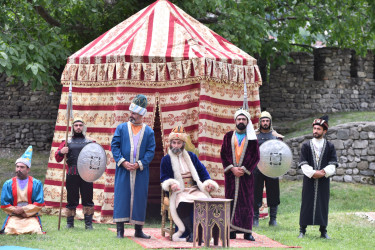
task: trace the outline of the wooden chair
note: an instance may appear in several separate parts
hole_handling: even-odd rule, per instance
[[[169,207],[169,201],[170,203],[169,195],[171,192],[172,191],[168,192],[164,191],[161,187],[161,215],[162,217],[161,234],[164,238],[165,237],[165,233],[168,233],[169,234],[169,238],[172,242],[172,236],[175,232],[174,224],[173,221]],[[168,222],[167,220],[169,220],[169,224]]]

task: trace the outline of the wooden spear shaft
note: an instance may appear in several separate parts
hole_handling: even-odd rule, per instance
[[[61,195],[60,196],[59,216],[58,221],[58,230],[60,230],[61,216],[62,206],[63,196],[64,184],[65,178],[65,174],[66,162],[67,154],[64,154],[63,175],[62,173]],[[69,129],[70,121],[70,113],[71,105],[67,105],[69,106],[68,109],[69,109],[67,113],[68,113],[67,116],[68,119],[67,120],[66,132],[65,141],[65,146],[67,146]]]

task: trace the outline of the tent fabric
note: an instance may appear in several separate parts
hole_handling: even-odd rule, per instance
[[[70,56],[62,76],[61,82],[63,86],[61,98],[45,183],[45,200],[48,211],[54,213],[59,205],[63,164],[56,162],[53,156],[60,142],[65,139],[66,121],[66,111],[70,80],[73,84],[73,116],[80,116],[87,124],[87,134],[105,148],[108,157],[106,173],[94,184],[95,219],[100,222],[112,222],[113,211],[115,162],[110,151],[110,145],[114,131],[119,124],[128,121],[130,101],[138,94],[144,94],[148,99],[147,113],[144,118],[144,122],[153,127],[157,108],[160,116],[163,150],[168,147],[168,135],[176,125],[182,125],[199,151],[199,157],[209,172],[212,178],[219,183],[220,189],[213,195],[221,198],[224,194],[224,173],[220,158],[220,151],[222,140],[226,132],[234,129],[233,114],[243,103],[243,86],[246,81],[248,91],[249,109],[254,126],[257,126],[260,113],[259,88],[261,79],[256,60],[188,15],[169,1],[159,0],[113,28],[77,52]],[[66,190],[64,190],[64,205],[66,201]]]

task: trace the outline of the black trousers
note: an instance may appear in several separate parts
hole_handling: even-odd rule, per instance
[[[78,175],[66,175],[66,179],[67,199],[68,204],[67,202],[66,208],[73,210],[79,205],[79,198],[81,194],[82,204],[82,205],[88,207],[92,207],[94,206],[93,199],[93,184],[91,181],[90,183],[85,181]]]
[[[177,213],[178,215],[182,221],[185,227],[185,232],[189,233],[193,233],[193,223],[192,212],[194,208],[194,203],[180,202],[177,208]]]
[[[254,177],[254,209],[258,208],[259,209],[262,205],[263,194],[263,190],[264,182],[266,187],[267,203],[268,207],[272,207],[277,206],[280,204],[280,195],[279,178],[272,178],[268,177],[263,174],[257,168],[253,171]]]

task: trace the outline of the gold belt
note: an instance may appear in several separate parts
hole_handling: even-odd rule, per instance
[[[193,178],[189,177],[185,178],[183,178],[183,180],[185,188],[190,188],[190,187],[194,186],[194,182]]]

